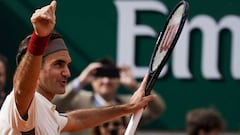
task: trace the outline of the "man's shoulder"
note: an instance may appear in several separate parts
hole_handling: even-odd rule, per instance
[[[75,94],[75,98],[84,98],[82,99],[91,98],[93,96],[93,92],[89,90],[83,89],[81,90]]]

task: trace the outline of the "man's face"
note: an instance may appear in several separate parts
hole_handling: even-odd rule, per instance
[[[113,120],[105,123],[99,126],[99,128],[101,135],[124,135],[125,129],[125,127],[122,119],[121,118],[117,118]]]
[[[120,84],[120,79],[118,78],[102,77],[96,77],[96,79],[92,82],[92,86],[95,92],[97,93],[105,98],[114,97],[114,95],[115,95]]]
[[[67,84],[67,80],[71,75],[69,68],[70,67],[68,67],[71,61],[68,51],[64,50],[62,51],[58,51],[54,53],[47,55],[44,59],[44,61],[40,72],[39,83],[38,87],[39,85],[38,91],[39,89],[40,93],[43,93],[51,98],[56,94],[62,94],[65,92],[65,88]]]
[[[1,60],[0,62],[0,90],[3,90],[4,87],[6,82],[6,69],[4,64]]]

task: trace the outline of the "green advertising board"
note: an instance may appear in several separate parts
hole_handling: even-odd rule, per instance
[[[240,93],[239,89],[240,81],[240,17],[239,0],[230,0],[226,1],[222,0],[203,0],[199,1],[195,0],[189,0],[189,16],[181,36],[171,57],[171,59],[164,68],[154,88],[165,99],[166,105],[166,111],[156,120],[141,128],[155,130],[184,130],[185,126],[185,115],[189,110],[201,107],[213,107],[221,112],[227,124],[228,131],[236,131],[240,129]],[[140,82],[148,70],[148,65],[155,42],[157,34],[162,28],[165,21],[170,11],[178,2],[178,0],[109,0],[101,1],[97,0],[85,1],[75,1],[59,0],[56,13],[57,17],[56,31],[60,32],[64,37],[69,49],[73,61],[70,67],[72,71],[72,78],[77,76],[89,63],[103,56],[110,56],[120,65],[125,64],[131,66],[135,76]],[[17,49],[17,45],[24,36],[32,32],[32,27],[30,21],[31,15],[35,9],[40,7],[49,3],[51,1],[11,0],[1,0],[0,5],[1,25],[0,52],[8,57],[10,64],[9,92],[11,88],[11,78],[15,69],[15,56]],[[121,88],[119,92],[124,93],[128,92],[125,88]]]

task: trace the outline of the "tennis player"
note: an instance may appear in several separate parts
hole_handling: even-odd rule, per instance
[[[19,64],[14,76],[13,89],[4,102],[0,114],[0,135],[24,135],[28,134],[35,135],[57,135],[65,131],[76,131],[88,128],[94,127],[117,117],[137,112],[140,109],[145,107],[148,103],[157,97],[154,95],[144,97],[144,90],[146,83],[147,77],[145,77],[141,85],[131,98],[128,103],[120,105],[94,109],[78,110],[66,113],[67,114],[60,114],[55,110],[55,106],[50,102],[56,94],[63,94],[65,91],[65,87],[67,83],[67,79],[71,76],[68,66],[71,61],[67,48],[62,38],[52,33],[55,26],[55,19],[56,1],[52,1],[50,4],[41,8],[36,10],[31,17],[31,21],[34,31],[31,36],[24,39],[21,43],[17,57]],[[25,50],[23,44],[27,44],[27,48]]]

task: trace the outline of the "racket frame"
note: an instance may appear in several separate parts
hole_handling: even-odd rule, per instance
[[[170,56],[179,38],[186,20],[188,15],[188,9],[189,7],[188,2],[187,2],[183,0],[179,2],[171,12],[168,17],[166,22],[163,28],[163,32],[159,32],[158,35],[158,39],[156,43],[154,48],[154,52],[152,53],[151,60],[149,66],[148,80],[147,85],[145,90],[145,94],[146,96],[150,94],[151,90],[152,90],[155,83],[158,78],[159,75],[163,68]],[[181,5],[183,5],[185,6],[183,14],[180,22],[178,27],[179,27],[171,44],[170,45],[168,50],[166,54],[158,67],[153,71],[152,72],[153,66],[154,58],[156,54],[156,51],[158,51],[159,46],[165,33],[168,26],[170,20],[174,14],[175,12]]]
[[[186,20],[189,6],[187,2],[183,0],[179,2],[171,12],[164,26],[163,31],[164,32],[166,30],[170,20],[172,17],[172,16],[178,8],[180,6],[183,4],[185,7],[183,15],[180,22],[179,28],[171,44],[169,49],[158,67],[153,71],[152,70],[153,61],[161,41],[164,36],[164,33],[160,32],[159,32],[157,41],[155,46],[154,51],[152,55],[149,67],[150,67],[148,75],[149,76],[148,79],[147,85],[145,90],[145,94],[146,96],[149,95],[163,67],[166,63],[172,51],[175,46],[180,35]],[[132,115],[129,123],[126,129],[126,131],[124,135],[134,135],[138,124],[141,118],[143,111],[143,109],[142,109],[137,112],[137,113]]]

